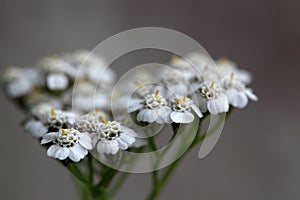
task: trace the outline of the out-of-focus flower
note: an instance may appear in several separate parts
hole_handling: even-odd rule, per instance
[[[72,65],[76,68],[77,74],[77,78],[83,78],[97,85],[98,85],[99,83],[100,87],[107,88],[111,88],[116,79],[116,75],[114,71],[113,71],[109,68],[107,68],[107,65],[104,59],[97,55],[86,50],[82,50],[72,53],[74,54],[69,54],[65,56],[65,59]]]
[[[247,71],[246,70],[238,69],[237,65],[232,61],[224,57],[217,60],[216,63],[218,67],[218,72],[221,76],[222,77],[229,77],[231,73],[233,73],[235,74],[235,78],[241,81],[245,84],[247,84],[251,83],[252,79],[252,75]]]
[[[31,110],[30,114],[32,115],[41,121],[45,121],[48,115],[51,111],[52,107],[53,108],[55,112],[55,109],[60,109],[60,106],[57,106],[59,107],[52,105],[54,104],[46,103],[40,103],[36,105],[31,108]]]
[[[25,132],[29,133],[30,134],[35,138],[40,138],[44,136],[47,132],[48,130],[43,124],[41,121],[37,121],[33,119],[30,120],[29,120],[25,123],[24,128]]]
[[[65,90],[68,86],[68,79],[64,74],[52,73],[47,76],[47,85],[50,90]]]
[[[76,70],[66,61],[62,58],[56,55],[52,55],[44,58],[38,63],[38,66],[47,74],[55,73],[60,74],[64,74],[74,79],[76,75]]]
[[[191,63],[186,60],[174,55],[171,60],[169,64],[172,67],[180,73],[184,78],[188,80],[189,79],[194,76],[195,72],[195,71]]]
[[[162,72],[162,77],[161,84],[154,88],[157,90],[158,89],[160,90],[160,94],[166,98],[172,98],[176,96],[177,95],[187,95],[192,92],[192,88],[189,83],[188,80],[177,71],[169,69]]]
[[[5,91],[8,96],[12,98],[17,98],[22,97],[31,93],[34,87],[42,84],[41,81],[42,78],[39,71],[35,69],[31,68],[10,67],[4,72],[3,79],[5,86]]]
[[[73,108],[84,111],[84,112],[88,112],[95,109],[109,109],[110,103],[110,101],[109,92],[103,89],[97,87],[89,82],[85,81],[79,81],[74,87],[72,91],[69,91],[68,96],[65,96],[64,100],[66,104],[72,104]]]
[[[47,153],[48,157],[52,157],[60,160],[64,160],[68,158],[75,162],[79,162],[82,159],[88,154],[88,150],[92,149],[92,141],[90,137],[86,134],[80,132],[72,128],[70,129],[61,129],[57,132],[51,132],[47,134],[42,138],[41,143],[41,144],[45,144],[50,142],[54,143],[48,148]]]

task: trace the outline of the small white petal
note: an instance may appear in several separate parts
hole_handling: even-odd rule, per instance
[[[136,136],[136,132],[132,129],[127,127],[128,126],[122,126],[123,133],[124,131],[125,133],[133,136],[133,137]]]
[[[245,70],[237,69],[239,70],[235,70],[235,77],[240,80],[244,83],[248,84],[251,83],[252,79],[252,74],[249,72]]]
[[[248,97],[252,100],[254,101],[258,101],[258,97],[253,93],[251,89],[246,89],[245,92]]]
[[[210,113],[213,114],[217,114],[221,113],[226,112],[229,110],[229,105],[228,100],[226,96],[222,94],[219,94],[221,95],[217,98],[212,100],[208,100],[207,105],[207,107]]]
[[[70,152],[69,148],[65,147],[59,147],[56,151],[54,157],[60,160],[64,160],[65,159],[69,156]]]
[[[140,121],[152,123],[158,118],[158,114],[157,114],[156,110],[146,109],[144,109],[140,111],[137,116],[137,120]]]
[[[143,100],[137,99],[130,99],[128,107],[128,112],[130,113],[140,109],[143,107],[143,103],[142,105]]]
[[[116,154],[118,152],[119,148],[118,143],[116,141],[112,141],[104,140],[103,141],[99,141],[97,145],[97,150],[99,153],[112,154]]]
[[[170,115],[172,111],[172,109],[168,106],[163,106],[157,110],[157,113],[161,119],[162,119],[164,123],[172,123],[171,118],[170,120]]]
[[[157,118],[155,120],[156,123],[160,124],[164,124],[165,122],[165,120],[161,117],[159,116],[158,111],[159,110],[154,110],[156,113]]]
[[[126,142],[119,138],[116,139],[116,140],[118,143],[120,149],[125,150],[130,146],[126,143]]]
[[[200,119],[201,117],[202,119],[203,115],[200,110],[195,104],[191,104],[190,106],[192,109]]]
[[[46,133],[48,134],[44,135],[41,141],[41,144],[45,144],[50,142],[53,141],[53,140],[57,134],[56,132],[49,132],[51,133]]]
[[[90,136],[84,133],[81,133],[79,134],[80,138],[79,143],[85,148],[90,150],[90,148],[91,150],[93,146],[92,144],[92,140]]]
[[[57,149],[58,151],[59,146],[57,145],[53,145],[49,147],[47,151],[47,155],[50,157],[54,157],[56,153]]]
[[[147,140],[143,138],[135,138],[136,141],[131,145],[131,146],[135,148],[139,148],[143,146],[146,146],[147,144]]]
[[[75,144],[74,146],[69,148],[70,150],[69,158],[74,161],[77,162],[85,157],[88,153],[87,149],[83,148],[80,144]]]
[[[170,116],[173,122],[178,123],[189,123],[193,121],[194,119],[194,115],[192,113],[188,112],[179,112],[173,111]]]
[[[226,95],[230,104],[234,107],[240,108],[244,108],[248,103],[248,99],[246,95],[242,92],[240,92],[235,89],[230,89],[226,91]]]
[[[199,96],[198,100],[199,104],[199,108],[202,113],[208,112],[207,111],[207,99],[202,97],[203,96]]]
[[[110,146],[110,153],[112,154],[116,154],[119,150],[119,146],[117,145],[112,145],[114,146]],[[117,143],[117,142],[116,141],[116,143]]]
[[[124,150],[126,149],[135,142],[135,138],[131,135],[126,133],[121,133],[119,139],[118,137],[117,141],[119,144],[119,148]]]

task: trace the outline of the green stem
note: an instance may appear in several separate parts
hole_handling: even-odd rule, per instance
[[[213,132],[217,128],[219,127],[220,123],[217,123],[211,130],[211,131],[200,136],[201,135],[196,136],[190,147],[188,148],[186,153],[184,154],[169,166],[164,173],[161,178],[152,189],[149,196],[148,196],[147,200],[155,200],[158,196],[167,183],[182,159],[183,159],[186,154],[196,145],[204,140],[206,136]],[[201,120],[198,125],[197,133],[198,135],[200,133],[203,120]],[[178,129],[179,128],[175,126],[174,128],[173,126],[173,131],[177,131]]]
[[[158,179],[158,174],[157,170],[153,170],[155,171],[152,171],[152,183],[153,187],[157,184],[159,180]],[[157,150],[157,146],[156,145],[154,136],[152,137],[150,137],[149,140],[149,144],[152,151],[156,151]],[[156,165],[157,165],[159,161],[155,158],[155,162],[154,165]],[[154,167],[156,166],[152,166]]]
[[[96,189],[101,190],[105,190],[108,186],[112,180],[115,175],[116,175],[117,171],[115,169],[111,168],[108,167],[108,168],[105,174],[102,178],[100,182],[95,186]]]
[[[73,164],[69,164],[67,167],[72,174],[81,182],[89,186],[90,186],[90,182],[89,184],[88,180],[85,179],[85,177],[75,163]]]
[[[94,182],[93,178],[94,176],[93,160],[93,158],[91,154],[88,154],[87,159],[89,171],[89,182],[93,184]]]

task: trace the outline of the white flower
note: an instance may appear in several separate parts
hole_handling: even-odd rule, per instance
[[[22,79],[15,80],[11,82],[9,82],[6,86],[6,92],[8,96],[12,98],[16,98],[27,95],[29,93],[30,93],[33,87],[32,82],[28,79],[24,78],[20,78]]]
[[[31,134],[34,138],[40,138],[42,137],[47,133],[48,129],[44,126],[42,122],[34,120],[35,119],[30,119],[32,120],[27,121],[24,126],[24,128],[26,132]]]
[[[212,64],[212,60],[210,59],[208,55],[202,52],[194,52],[190,53],[186,55],[186,59],[193,64],[193,66],[197,68],[197,70],[199,70],[201,72],[208,66]]]
[[[231,73],[233,73],[235,74],[235,78],[240,80],[241,81],[245,84],[247,84],[251,83],[252,79],[252,75],[247,71],[246,70],[238,69],[237,65],[233,62],[228,59],[223,57],[217,60],[216,63],[218,67],[218,72],[220,73],[221,77],[229,77]]]
[[[161,81],[163,85],[159,85],[154,89],[159,89],[161,94],[165,97],[168,98],[172,98],[176,96],[177,95],[182,95],[182,96],[190,94],[192,92],[192,88],[189,83],[187,79],[181,74],[177,71],[168,69],[169,70],[164,71],[162,77],[162,81]]]
[[[172,122],[170,118],[170,114],[172,110],[168,105],[168,104],[165,98],[159,95],[159,90],[157,90],[155,94],[149,95],[146,96],[143,101],[139,101],[133,102],[133,104],[129,106],[129,111],[132,112],[136,110],[140,110],[137,116],[137,120],[140,121],[152,123],[155,122],[160,124],[167,123],[172,123]]]
[[[59,129],[63,127],[67,122],[67,118],[62,111],[58,110],[55,110],[53,107],[50,112],[50,114],[49,112],[45,118],[45,125],[50,128]]]
[[[42,121],[43,121],[47,120],[44,118],[47,118],[49,113],[50,113],[52,108],[58,109],[61,107],[59,106],[54,106],[53,104],[47,103],[40,103],[32,107],[32,108],[30,113],[35,117]]]
[[[119,111],[120,112],[126,111],[127,107],[130,113],[140,108],[145,96],[152,93],[153,89],[152,85],[148,83],[143,83],[139,81],[136,82],[138,83],[134,83],[134,84],[130,82],[128,85],[128,87],[120,88],[120,92],[114,92],[114,94],[112,98],[111,99],[112,105],[114,109]],[[137,106],[138,108],[133,107],[133,106]],[[128,104],[127,104],[123,102],[128,102]]]
[[[229,79],[225,79],[224,82],[224,86],[226,91],[226,95],[228,99],[230,105],[234,106],[232,107],[242,108],[246,107],[246,106],[248,103],[248,99],[250,99],[254,101],[257,101],[258,100],[257,96],[253,93],[251,89],[246,87],[244,83],[243,83],[239,80],[235,78],[235,74],[233,73],[232,72]]]
[[[229,110],[229,105],[228,100],[223,90],[220,86],[220,85],[214,82],[209,82],[205,81],[199,86],[198,90],[200,94],[199,97],[200,110],[205,113],[207,110],[212,114],[217,114],[221,113],[226,112]]]
[[[96,110],[94,111],[89,113],[85,115],[78,118],[77,119],[74,124],[74,128],[77,130],[79,130],[81,132],[95,133],[103,122],[102,121],[103,117],[107,119],[107,115],[101,111],[100,110]]]
[[[212,63],[212,62],[206,54],[199,52],[194,52],[187,54],[184,59],[177,56],[173,56],[170,63],[171,66],[180,71],[180,74],[188,80],[194,77],[195,77],[196,74],[203,74],[204,70],[208,68]]]
[[[189,79],[194,76],[195,72],[195,68],[194,70],[193,65],[186,60],[174,55],[171,60],[170,63],[170,64],[174,69],[178,70],[183,77],[187,79]]]
[[[194,119],[194,115],[190,112],[194,111],[200,119],[203,116],[201,112],[197,106],[195,105],[191,99],[186,97],[187,96],[181,96],[177,98],[174,98],[172,101],[172,110],[173,110],[170,116],[173,122],[178,123],[189,123],[193,121]]]
[[[79,162],[82,159],[88,154],[88,150],[92,149],[92,141],[90,137],[86,134],[80,132],[72,128],[70,129],[61,129],[57,132],[51,132],[45,135],[42,140],[40,144],[45,144],[50,142],[54,143],[48,148],[47,153],[48,157],[52,157],[60,160],[64,160],[68,158],[75,162]]]
[[[76,74],[76,71],[68,62],[61,58],[55,55],[51,55],[53,56],[49,56],[42,59],[38,64],[43,70],[44,72],[49,73],[55,73],[68,75],[70,77],[75,78]]]
[[[107,95],[104,93],[97,92],[96,94],[85,96],[86,95],[77,94],[73,96],[73,107],[77,109],[82,111],[87,112],[91,110],[96,108],[103,109],[109,108],[109,103],[110,103],[108,95]]]
[[[35,86],[38,86],[42,84],[42,77],[39,71],[33,68],[10,67],[9,67],[4,73],[2,77],[5,84],[5,91],[8,96],[12,98],[17,98],[30,94],[33,90]]]
[[[133,130],[121,125],[121,124],[115,121],[108,121],[107,123],[105,118],[102,119],[104,119],[104,123],[102,124],[98,130],[97,135],[98,135],[97,150],[99,153],[110,154],[115,154],[120,150],[118,149],[125,150],[135,142],[134,134]]]
[[[68,87],[68,83],[69,83],[68,79],[64,74],[52,73],[47,76],[47,85],[50,90],[64,90]]]
[[[81,111],[88,112],[96,108],[99,109],[109,109],[110,105],[110,100],[108,91],[107,91],[103,89],[99,89],[94,85],[89,82],[85,81],[80,81],[74,86],[73,91],[69,91],[68,95],[64,97],[64,101],[69,104],[72,104],[73,108],[77,109]]]
[[[111,88],[116,79],[116,74],[110,68],[106,68],[107,65],[104,59],[94,53],[90,52],[86,50],[80,50],[82,51],[77,51],[72,54],[70,54],[65,57],[68,62],[76,68],[78,69],[77,72],[77,76],[81,78],[84,78],[95,84],[101,83],[100,84],[100,86],[106,88]]]

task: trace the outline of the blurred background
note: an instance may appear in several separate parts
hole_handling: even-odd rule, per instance
[[[8,65],[29,66],[45,55],[75,50],[84,48],[91,49],[106,38],[125,30],[138,27],[152,26],[170,28],[184,33],[198,41],[214,59],[224,55],[235,60],[240,66],[254,73],[254,81],[252,85],[260,99],[258,103],[251,103],[246,109],[236,110],[226,124],[219,142],[207,158],[200,161],[197,157],[199,146],[187,155],[163,192],[159,199],[205,199],[213,200],[294,199],[300,199],[300,160],[299,105],[300,95],[299,91],[300,13],[300,0],[268,0],[186,1],[177,1],[171,0],[157,1],[61,1],[9,1],[0,0],[0,66],[2,71]],[[29,200],[77,199],[77,194],[70,175],[59,163],[45,155],[45,150],[41,148],[37,142],[23,132],[22,128],[18,125],[24,116],[0,93],[1,110],[0,114],[1,124],[0,154],[1,162],[0,179],[1,185],[0,189],[1,199]],[[149,174],[132,174],[115,199],[143,199],[149,190],[151,182]]]

